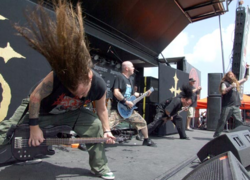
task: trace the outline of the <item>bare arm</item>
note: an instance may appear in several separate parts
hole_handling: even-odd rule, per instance
[[[193,89],[193,93],[195,93],[200,94],[201,88],[202,90],[201,86],[196,87],[198,88]]]
[[[235,87],[236,87],[236,83],[232,83],[229,87],[226,87],[225,83],[222,83],[221,86],[221,90],[222,94],[226,94],[227,93]]]
[[[124,97],[122,94],[119,89],[114,89],[114,92],[113,93],[116,98],[120,101],[121,101],[125,98]],[[124,104],[128,106],[130,108],[132,108],[134,104],[130,101],[128,101],[126,100]]]
[[[115,143],[114,141],[115,137],[112,135],[111,130],[109,124],[108,115],[108,111],[106,107],[106,92],[101,99],[96,101],[95,102],[97,113],[102,123],[102,125],[104,133],[104,137],[107,138],[108,138],[107,143]]]
[[[36,119],[39,117],[39,113],[41,101],[51,93],[53,89],[53,72],[50,72],[43,80],[35,89],[31,94],[30,96],[29,111],[29,118],[32,119]],[[30,128],[30,134],[29,145],[36,146],[40,145],[43,141],[44,140],[42,131],[41,130],[39,127],[39,125],[31,125]]]
[[[249,66],[247,63],[246,68],[246,72],[244,78],[238,81],[238,82],[240,85],[244,83],[248,80],[249,74]]]

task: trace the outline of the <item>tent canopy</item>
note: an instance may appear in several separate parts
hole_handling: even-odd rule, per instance
[[[249,96],[245,94],[243,94],[243,100],[242,98],[240,109],[250,109],[250,96]],[[196,109],[207,109],[207,98],[202,98],[204,99],[197,100],[197,105]]]

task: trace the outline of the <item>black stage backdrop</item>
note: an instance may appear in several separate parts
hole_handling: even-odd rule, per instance
[[[46,76],[50,72],[50,67],[45,58],[33,49],[29,47],[25,39],[20,36],[17,36],[17,33],[12,26],[13,22],[14,23],[24,24],[26,22],[23,13],[26,7],[32,7],[33,3],[23,0],[1,0],[0,3],[0,70],[0,97],[3,96],[0,99],[0,122],[4,119],[9,119],[20,104],[22,99],[27,96],[31,87],[37,82]]]
[[[159,102],[163,101],[168,98],[178,96],[181,91],[181,86],[188,83],[189,75],[188,73],[170,67],[165,64],[161,63],[159,63]],[[176,129],[173,123],[169,121],[163,126],[158,130],[158,135],[163,135],[177,133]],[[183,112],[180,114],[183,118],[183,124],[185,128],[186,126],[186,120],[187,112]]]

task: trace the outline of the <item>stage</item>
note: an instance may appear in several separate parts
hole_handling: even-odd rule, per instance
[[[177,134],[160,137],[151,137],[157,145],[157,147],[149,147],[141,146],[142,142],[138,141],[134,138],[127,143],[112,145],[107,145],[106,152],[109,162],[109,166],[118,180],[161,180],[165,179],[174,180],[180,180],[195,168],[200,162],[196,155],[196,154],[201,148],[205,144],[212,139],[213,133],[212,131],[200,130],[195,130],[192,132],[188,131],[186,132],[191,140],[180,140]],[[92,175],[89,170],[88,159],[88,155],[86,151],[82,151],[78,149],[74,149],[69,147],[55,146],[56,154],[47,158],[42,159],[42,162],[31,165],[27,164],[23,165],[13,165],[2,167],[0,167],[0,176],[2,180],[64,180],[88,180],[101,179]]]

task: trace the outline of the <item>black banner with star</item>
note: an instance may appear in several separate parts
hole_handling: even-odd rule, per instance
[[[25,25],[26,21],[24,17],[24,11],[27,7],[32,8],[35,4],[29,1],[5,0],[1,0],[0,3],[0,70],[0,92],[1,96],[0,101],[0,121],[10,118],[16,109],[21,103],[22,99],[27,97],[31,88],[39,81],[43,78],[49,73],[51,69],[48,63],[45,58],[36,51],[30,47],[28,45],[26,41],[23,37],[17,35],[17,31],[12,27],[13,23],[18,23],[21,25]]]
[[[165,99],[178,96],[181,91],[181,86],[184,84],[188,84],[189,76],[189,74],[180,70],[172,68],[163,63],[159,63],[159,98],[160,102],[165,100]],[[160,128],[158,132],[158,135],[162,135],[178,133],[173,123],[169,121],[165,124],[165,125]],[[183,118],[183,123],[184,127],[186,126],[186,122],[187,112],[183,112],[180,114]]]

